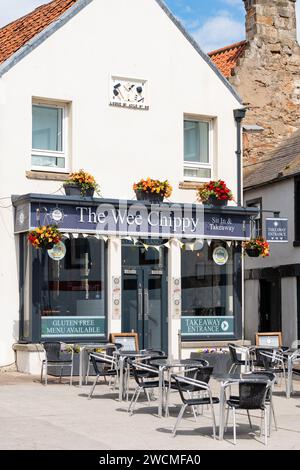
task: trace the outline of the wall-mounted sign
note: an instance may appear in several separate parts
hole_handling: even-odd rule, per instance
[[[15,233],[25,232],[39,225],[46,225],[49,221],[49,217],[53,210],[60,210],[64,217],[57,224],[61,231],[80,233],[94,233],[106,235],[165,238],[178,238],[205,239],[244,240],[250,237],[250,214],[234,211],[220,215],[207,211],[199,204],[191,205],[179,204],[147,205],[140,201],[106,201],[93,205],[83,205],[79,201],[72,204],[66,204],[64,199],[59,203],[43,202],[43,213],[40,212],[40,202],[27,203],[30,208],[30,216],[21,224],[16,216],[15,221]]]
[[[182,335],[186,337],[209,336],[226,336],[234,334],[234,316],[203,316],[197,317],[193,316],[187,316],[181,318],[181,331]]]
[[[288,242],[288,219],[284,218],[267,218],[266,221],[266,240],[269,242]]]
[[[117,320],[121,319],[121,277],[117,276],[112,276],[112,319]]]
[[[101,337],[105,336],[105,317],[85,316],[47,316],[41,318],[41,338],[58,337]]]
[[[215,248],[213,252],[213,259],[216,264],[222,266],[220,265],[224,265],[227,263],[229,255],[228,256],[228,252],[225,247],[221,246],[219,246]]]
[[[172,280],[172,287],[173,309],[173,313],[172,318],[177,319],[181,317],[181,279],[178,277],[174,277]]]
[[[63,241],[60,241],[58,244],[54,245],[52,249],[47,250],[48,254],[48,256],[52,259],[56,261],[60,261],[61,260],[65,257],[66,251],[66,247]]]
[[[112,76],[110,86],[110,105],[112,106],[130,108],[134,109],[138,109],[149,110],[147,95],[147,81],[122,77]]]

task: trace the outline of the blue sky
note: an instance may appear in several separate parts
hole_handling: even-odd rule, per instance
[[[244,39],[245,35],[244,18],[245,16],[243,0],[164,0],[171,10],[182,22],[186,28],[195,38],[202,48],[207,52]],[[27,13],[38,6],[49,1],[45,0],[0,0],[0,27]],[[300,0],[296,3],[298,11],[300,11]],[[131,0],[123,0],[128,2]]]
[[[244,28],[245,14],[244,5],[242,0],[166,0],[167,4],[172,11],[182,22],[185,26],[193,35],[200,45],[206,52],[245,39],[245,26]]]

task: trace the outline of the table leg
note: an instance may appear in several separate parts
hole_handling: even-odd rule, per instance
[[[161,417],[162,417],[163,398],[163,367],[160,366],[159,369],[159,395],[158,412],[158,416]]]
[[[83,381],[83,361],[84,347],[82,347],[80,348],[79,357],[79,387],[82,387]]]
[[[120,357],[119,360],[119,375],[120,373],[119,380],[119,401],[122,401],[123,399],[123,393],[124,375],[124,357]]]
[[[287,378],[287,382],[286,397],[289,398],[290,398],[291,394],[292,382],[292,360],[290,355],[288,358],[288,365]]]
[[[224,406],[225,390],[223,384],[221,384],[220,393],[220,402],[219,407],[220,405],[219,414],[219,440],[223,440],[224,430]]]

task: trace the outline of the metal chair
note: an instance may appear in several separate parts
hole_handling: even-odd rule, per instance
[[[288,382],[289,382],[290,393],[294,393],[293,382],[293,376],[297,376],[300,377],[300,368],[295,368],[294,366],[299,364],[300,366],[300,349],[299,349],[293,353],[291,359],[291,369],[289,372]]]
[[[70,385],[72,385],[73,373],[73,363],[74,351],[72,346],[62,342],[56,341],[54,342],[43,342],[42,344],[44,348],[45,357],[42,361],[41,370],[41,383],[43,383],[43,376],[45,371],[45,386],[48,382],[47,380],[48,372],[49,367],[60,367],[60,381],[61,383],[62,373],[64,368],[70,368]]]
[[[106,382],[106,377],[115,377],[114,388],[115,390],[116,383],[118,379],[118,366],[114,357],[106,354],[98,353],[91,353],[90,356],[96,375],[94,382],[89,393],[88,398],[91,399],[98,381],[100,377],[104,377]]]
[[[234,344],[230,343],[228,345],[230,356],[232,363],[232,364],[229,370],[229,374],[233,371],[235,371],[237,367],[242,366],[246,366],[247,364],[248,363],[244,360],[239,359],[237,353],[237,349],[241,349],[241,347],[237,348]]]
[[[175,437],[179,424],[186,410],[189,406],[193,408],[204,405],[209,405],[211,409],[212,418],[213,424],[213,437],[216,438],[216,423],[213,405],[219,403],[219,398],[213,397],[211,391],[210,387],[207,383],[196,380],[190,378],[177,375],[172,375],[172,377],[175,382],[180,396],[183,404],[180,411],[176,422],[172,432],[174,437]],[[204,391],[206,396],[202,396],[195,398],[191,398],[191,392],[195,392],[195,391],[199,392]],[[187,399],[185,393],[189,394]]]
[[[276,379],[276,377],[275,373],[268,371],[253,371],[249,374],[247,374],[247,379],[260,379],[265,380],[265,379],[271,382],[272,388],[273,389],[269,390],[266,396],[266,400],[265,401],[266,405],[270,406],[269,417],[269,434],[270,436],[271,428],[271,417],[273,417],[275,430],[277,431],[278,430],[276,417],[273,403],[272,394]],[[231,401],[236,400],[238,402],[239,398],[238,396],[230,395],[230,399]],[[251,420],[249,416],[248,415],[250,426],[251,427],[252,427]]]
[[[135,406],[141,392],[144,391],[150,407],[151,403],[149,391],[159,387],[159,371],[154,367],[144,363],[135,361],[130,361],[131,370],[137,386],[132,397],[128,410],[131,417],[133,413],[135,408]],[[163,384],[163,392],[165,392],[168,382],[165,381]]]
[[[95,379],[87,399],[91,399],[95,388],[99,378],[104,377],[106,381],[106,376],[115,378],[114,386],[114,390],[116,383],[118,379],[118,367],[115,358],[106,354],[98,353],[91,353],[90,356],[96,375]]]
[[[118,343],[115,343],[108,346],[108,347],[104,345],[103,348],[105,354],[109,356],[113,356],[114,352],[115,351],[123,347],[122,346],[122,345]],[[86,386],[88,383],[90,372],[91,367],[92,365],[92,361],[90,357],[90,352],[89,354],[89,358],[88,358],[86,374],[85,382]],[[101,345],[98,345],[100,346],[96,349],[101,349]],[[104,376],[105,381],[106,381],[106,377]],[[95,353],[98,351],[94,351]]]
[[[236,410],[246,410],[250,426],[252,429],[252,425],[249,410],[261,410],[264,417],[264,427],[265,445],[267,445],[268,429],[268,408],[266,402],[267,395],[272,393],[272,384],[270,381],[258,379],[253,379],[251,380],[241,380],[239,383],[239,396],[232,399],[227,400],[227,415],[225,428],[227,428],[229,413],[229,409],[232,409],[233,415],[233,432],[234,446],[236,443]],[[229,382],[224,386],[231,386],[233,382]]]

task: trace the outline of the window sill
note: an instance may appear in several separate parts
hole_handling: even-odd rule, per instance
[[[184,181],[179,183],[179,189],[192,190],[196,190],[201,186],[203,185],[203,182],[191,181]]]
[[[30,170],[32,171],[26,171],[26,176],[28,179],[43,180],[61,181],[65,181],[67,178],[69,174],[69,172],[63,173],[56,172],[42,171],[34,171]]]

